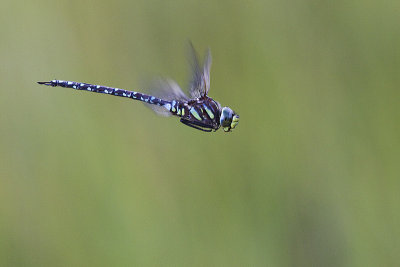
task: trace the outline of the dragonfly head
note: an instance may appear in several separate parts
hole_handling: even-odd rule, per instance
[[[221,113],[220,120],[220,124],[223,128],[225,132],[230,132],[232,128],[233,129],[235,128],[239,121],[239,115],[234,112],[233,110],[228,107],[223,107]]]

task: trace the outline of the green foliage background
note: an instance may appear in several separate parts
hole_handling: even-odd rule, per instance
[[[399,91],[400,45],[400,2],[395,0],[297,1],[185,1],[181,0],[167,1],[18,1],[2,0],[0,14],[0,266],[398,266],[400,249],[400,164]],[[209,46],[213,55],[210,96],[239,112],[241,121],[233,133],[202,133],[180,124],[176,118],[159,118],[143,105],[126,99],[37,85],[35,81],[57,79],[80,81],[142,91],[140,80],[150,74],[171,76],[184,87],[188,72],[185,55],[188,38],[201,53]]]

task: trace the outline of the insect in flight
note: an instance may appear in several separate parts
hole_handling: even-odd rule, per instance
[[[239,121],[239,115],[228,107],[223,107],[216,101],[207,95],[210,88],[210,80],[211,54],[209,49],[207,50],[202,67],[200,64],[196,52],[190,43],[191,79],[189,87],[190,98],[185,94],[176,82],[166,79],[162,80],[160,79],[154,89],[158,90],[159,97],[148,95],[133,91],[110,87],[70,81],[54,80],[47,82],[37,82],[40,84],[56,87],[56,86],[88,91],[130,98],[144,102],[150,106],[156,113],[166,116],[174,115],[179,117],[182,123],[195,129],[207,132],[215,131],[222,127],[225,132],[229,132],[236,127]]]

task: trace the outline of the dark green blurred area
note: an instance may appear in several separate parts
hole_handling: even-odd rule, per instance
[[[400,1],[341,1],[41,1],[17,2],[7,0],[2,2],[0,21],[0,266],[398,266],[400,249],[400,163],[399,91],[400,77]],[[80,81],[142,91],[140,80],[149,74],[170,76],[183,86],[187,83],[188,66],[185,56],[189,38],[201,53],[210,46],[213,56],[210,96],[239,113],[241,120],[234,132],[203,133],[184,126],[175,118],[160,118],[140,103],[121,98],[37,85],[35,81],[57,79]]]

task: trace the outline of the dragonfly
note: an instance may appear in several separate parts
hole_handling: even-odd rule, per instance
[[[73,89],[129,98],[143,102],[148,105],[157,113],[164,116],[177,116],[183,124],[198,130],[206,132],[217,131],[221,126],[225,132],[231,132],[237,125],[239,121],[239,116],[229,107],[223,107],[216,101],[207,95],[210,88],[210,72],[212,59],[210,49],[207,49],[202,65],[199,63],[197,53],[190,42],[189,48],[191,72],[191,78],[189,84],[189,98],[183,91],[176,82],[170,79],[159,79],[153,85],[153,91],[159,92],[157,96],[149,95],[138,92],[111,87],[86,83],[60,80],[53,80],[45,82],[37,82],[40,84],[49,86],[71,88]]]

